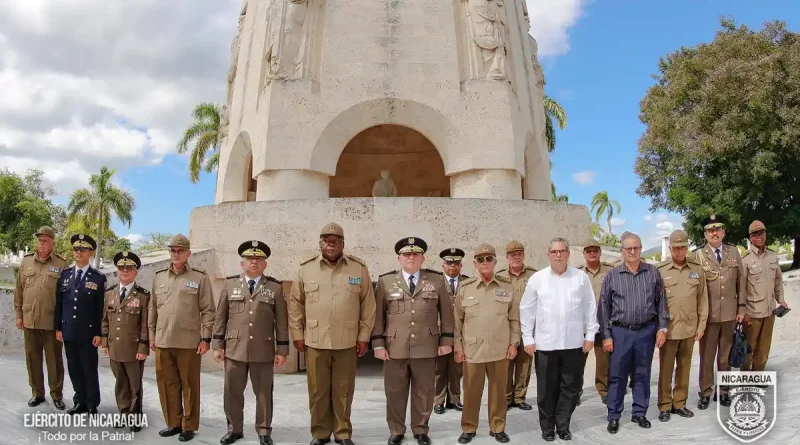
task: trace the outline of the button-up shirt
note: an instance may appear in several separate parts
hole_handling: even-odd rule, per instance
[[[611,324],[616,323],[632,326],[645,324],[657,318],[659,329],[667,329],[669,325],[669,316],[664,291],[663,281],[660,274],[655,266],[642,262],[635,274],[631,272],[624,262],[605,275],[603,283],[598,311],[598,320],[603,339],[611,339]]]
[[[81,270],[81,278],[85,277],[88,270],[90,266],[90,264],[88,264],[83,267],[79,269],[77,265],[74,265],[73,279],[77,279],[78,270]]]
[[[414,281],[413,282],[415,286],[416,287],[419,283],[420,273],[418,270],[416,273],[412,274],[407,273],[406,271],[402,271],[402,276],[404,277],[405,283],[407,286],[409,283],[409,277],[413,276],[414,277]]]
[[[118,296],[121,297],[123,293],[123,289],[124,291],[126,296],[128,296],[135,285],[135,282],[132,282],[127,285],[123,285],[120,281],[119,286]]]
[[[584,341],[593,341],[599,327],[597,321],[596,304],[591,282],[588,275],[569,265],[565,272],[559,276],[549,267],[533,274],[527,282],[520,304],[520,316],[523,345],[536,345],[538,350],[548,351],[581,348]]]

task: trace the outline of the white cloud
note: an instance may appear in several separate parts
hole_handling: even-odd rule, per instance
[[[626,220],[623,218],[612,217],[610,224],[612,228],[613,229],[622,227],[626,224]]]
[[[582,185],[588,185],[594,183],[596,173],[593,171],[581,171],[579,172],[573,173],[572,177],[575,182]]]
[[[531,22],[531,33],[537,41],[540,57],[556,56],[566,54],[570,48],[569,44],[568,29],[576,24],[586,6],[591,0],[526,0]]]
[[[643,220],[646,222],[651,222],[653,220],[653,216],[650,214],[648,214],[644,216]]]
[[[131,247],[135,249],[145,243],[148,239],[148,237],[142,234],[132,233],[122,237],[129,240],[131,244]]]

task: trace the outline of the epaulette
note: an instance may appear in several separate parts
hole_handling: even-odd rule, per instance
[[[136,290],[141,293],[146,295],[150,295],[150,291],[138,284],[136,284]]]
[[[504,282],[511,283],[511,279],[507,277],[496,275],[495,278],[499,280]]]
[[[421,269],[426,272],[435,274],[439,275],[443,275],[443,272],[434,270],[427,268]]]
[[[577,266],[576,268],[580,270],[584,270],[588,267],[584,264]]]
[[[361,259],[352,255],[349,255],[349,254],[345,256],[349,257],[347,258],[358,263],[362,265],[362,266],[366,266],[365,262]]]
[[[238,275],[234,275],[226,277],[225,276],[226,281],[228,279],[239,279],[240,277],[240,275],[236,274]]]
[[[686,262],[700,266],[701,265],[699,261],[698,261],[694,258],[688,255],[687,254]]]
[[[266,280],[274,282],[278,284],[282,284],[283,282],[271,276],[265,276]]]
[[[667,265],[672,263],[672,261],[671,259],[667,259],[660,262],[656,265],[659,269],[660,268]]]
[[[501,269],[495,272],[495,274],[497,274],[507,271],[507,268],[502,268],[504,269]]]
[[[613,263],[611,263],[607,261],[601,261],[601,265],[605,265],[609,267],[614,267]]]
[[[538,270],[534,268],[529,266],[525,266],[525,270],[529,270],[532,271],[537,272]]]
[[[466,275],[462,274],[461,273],[460,278],[462,281],[466,279],[470,279],[470,277]]]
[[[476,278],[469,278],[465,280],[460,282],[459,284],[459,288],[462,285],[469,284],[477,280]]]
[[[192,266],[187,266],[191,269],[197,272],[204,273],[206,273],[204,269],[202,269]]]
[[[768,251],[776,252],[776,251],[768,247],[767,246],[765,250],[770,250]]]
[[[752,252],[752,251],[748,249],[742,257],[743,258],[744,258],[751,254]]]
[[[387,272],[379,275],[379,278],[385,276],[393,274],[395,274],[399,271],[397,270],[392,270],[394,271]]]
[[[167,271],[169,268],[170,267],[165,267],[167,268],[160,269],[155,272],[155,274],[156,274]]]
[[[25,255],[24,256],[24,257],[28,257],[34,255],[35,251],[33,251],[29,253]]]
[[[105,291],[109,291],[114,289],[115,288],[119,285],[118,281],[116,284],[115,282],[112,286],[108,287],[105,288]]]
[[[307,259],[300,263],[300,265],[303,265],[312,261],[319,257],[317,256],[319,255],[312,257],[308,259]]]

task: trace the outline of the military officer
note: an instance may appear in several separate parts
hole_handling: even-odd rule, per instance
[[[297,279],[293,282],[289,303],[289,326],[295,348],[301,352],[307,351],[306,359],[311,421],[312,445],[321,445],[330,441],[330,435],[334,433],[336,444],[353,445],[350,412],[354,392],[357,358],[366,354],[375,319],[375,296],[368,269],[362,259],[343,253],[345,243],[343,229],[337,223],[328,223],[321,229],[319,245],[321,254],[302,262]]]
[[[533,356],[524,351],[524,345],[520,344],[516,356],[509,364],[506,391],[506,397],[509,408],[517,407],[523,410],[531,410],[532,406],[525,401],[532,371]],[[508,267],[500,270],[497,274],[509,279],[514,289],[514,304],[519,306],[523,294],[528,280],[536,271],[536,269],[525,265],[525,246],[517,240],[512,240],[506,246],[506,258],[508,262]]]
[[[453,335],[453,314],[451,300],[439,272],[421,269],[428,243],[417,237],[409,237],[399,240],[394,246],[402,269],[380,275],[375,293],[376,301],[376,315],[372,338],[375,357],[384,361],[384,378],[387,408],[387,421],[390,431],[389,445],[398,445],[402,443],[406,428],[405,421],[410,389],[411,399],[411,424],[413,435],[419,445],[430,445],[428,421],[433,406],[436,358],[452,353]]]
[[[155,351],[156,378],[162,410],[167,427],[159,432],[160,436],[167,437],[179,434],[179,440],[183,442],[193,440],[195,431],[199,429],[200,399],[200,379],[201,357],[209,350],[214,322],[215,309],[210,280],[205,272],[188,264],[191,253],[189,240],[182,234],[177,234],[169,241],[170,257],[170,266],[156,272],[153,282],[148,323],[150,348]]]
[[[20,266],[14,294],[14,304],[16,327],[23,330],[29,382],[32,392],[32,396],[27,405],[34,408],[45,401],[44,375],[42,369],[43,359],[46,359],[49,389],[53,404],[59,410],[65,410],[62,393],[64,374],[62,344],[56,338],[54,327],[56,293],[60,275],[66,264],[65,259],[53,252],[55,236],[54,229],[44,225],[35,234],[37,241],[37,250],[24,257]]]
[[[289,344],[287,305],[281,282],[264,274],[271,251],[266,243],[256,240],[243,242],[238,248],[243,272],[227,278],[218,301],[212,344],[215,360],[224,362],[224,407],[228,424],[228,433],[219,441],[223,445],[232,444],[243,437],[243,426],[244,392],[247,384],[248,372],[256,398],[256,429],[261,445],[272,445],[271,432],[273,409],[273,377],[274,366],[285,367]]]
[[[113,261],[116,266],[119,282],[105,292],[105,309],[102,321],[102,347],[105,353],[110,359],[110,366],[115,379],[115,396],[119,411],[124,414],[142,414],[142,380],[145,361],[148,355],[148,306],[150,299],[150,292],[135,281],[141,264],[140,258],[133,252],[121,251],[114,256]],[[137,421],[129,427],[134,432],[142,430]]]
[[[659,420],[663,422],[669,421],[672,413],[686,418],[693,417],[694,413],[685,406],[688,395],[689,379],[694,343],[702,339],[708,316],[708,295],[705,277],[701,266],[692,259],[687,259],[689,240],[687,233],[682,230],[674,230],[669,238],[671,258],[660,263],[658,268],[663,281],[670,317],[666,341],[659,350],[660,365],[658,395]],[[673,372],[675,373],[675,387],[672,386]]]
[[[743,257],[742,261],[747,272],[747,318],[749,323],[747,327],[746,336],[752,350],[741,369],[743,371],[764,371],[769,355],[775,318],[773,312],[777,305],[789,308],[783,296],[782,273],[776,253],[766,247],[766,229],[763,223],[757,220],[752,222],[748,229],[751,246]]]
[[[739,251],[736,246],[723,243],[725,235],[725,218],[721,215],[713,214],[703,219],[701,223],[705,232],[706,245],[693,253],[693,260],[702,266],[708,289],[709,308],[706,329],[699,346],[700,362],[700,370],[699,374],[700,388],[698,408],[704,410],[708,408],[715,380],[714,367],[716,358],[717,371],[730,371],[729,357],[736,321],[743,321],[746,310],[746,275]],[[727,387],[719,386],[719,403],[723,406],[731,406]],[[713,399],[717,400],[716,392]]]
[[[475,247],[474,262],[478,277],[463,281],[457,292],[455,307],[455,341],[456,361],[464,364],[464,405],[461,422],[462,432],[457,441],[462,444],[470,443],[476,434],[485,377],[488,377],[489,395],[488,401],[490,434],[497,442],[506,443],[511,440],[505,432],[507,405],[505,393],[509,361],[515,358],[520,342],[520,329],[519,306],[514,304],[514,287],[510,279],[495,274],[496,256],[494,247],[485,243]]]
[[[460,412],[463,408],[461,401],[461,379],[463,374],[462,365],[455,362],[455,356],[453,352],[436,357],[436,366],[434,412],[443,415],[446,409],[454,409]],[[440,252],[439,256],[444,262],[442,266],[444,272],[443,276],[445,287],[451,302],[450,311],[453,311],[456,292],[461,282],[469,277],[462,274],[462,260],[465,254],[462,249],[451,247]]]
[[[96,241],[87,234],[75,234],[70,239],[72,246],[75,263],[73,267],[62,270],[56,298],[55,327],[57,340],[64,342],[68,371],[75,393],[73,398],[74,406],[66,412],[70,414],[90,413],[96,415],[100,400],[97,348],[101,346],[101,328],[106,280],[103,274],[89,265],[96,249]]]
[[[583,253],[585,261],[585,265],[578,266],[578,269],[586,273],[589,277],[591,282],[596,304],[599,304],[600,293],[602,286],[602,281],[606,274],[614,268],[609,264],[601,261],[602,248],[600,244],[597,240],[591,239],[584,243]],[[609,364],[609,353],[605,352],[602,345],[602,336],[599,332],[595,338],[594,350],[596,363],[595,378],[595,386],[603,404],[607,404]],[[580,389],[577,405],[581,404],[580,398],[584,390]],[[584,368],[588,354],[587,352],[584,356]]]

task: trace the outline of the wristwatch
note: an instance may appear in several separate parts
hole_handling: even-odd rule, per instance
[[[666,333],[668,332],[668,328],[660,328],[662,329],[658,329],[662,332]]]

